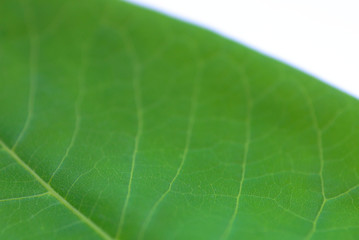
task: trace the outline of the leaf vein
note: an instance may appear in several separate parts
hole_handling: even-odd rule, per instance
[[[12,150],[15,150],[21,140],[22,140],[30,125],[30,123],[33,117],[36,88],[36,77],[38,65],[38,51],[39,53],[38,39],[36,35],[32,32],[32,29],[29,25],[30,45],[30,74],[29,78],[30,78],[28,102],[27,111],[27,115],[24,126],[23,127],[14,144],[12,147]]]
[[[246,133],[243,158],[241,175],[239,188],[238,193],[236,197],[236,201],[234,210],[227,226],[224,232],[221,237],[221,239],[227,239],[229,235],[232,230],[234,222],[237,216],[239,208],[239,202],[242,192],[243,184],[245,177],[247,161],[251,137],[251,117],[252,107],[253,103],[252,102],[249,83],[247,78],[245,76],[243,79],[244,83],[244,87],[246,92],[247,104],[247,111],[246,116],[247,114],[246,125]]]
[[[75,104],[75,125],[71,138],[70,142],[59,164],[51,176],[48,182],[50,184],[55,176],[62,166],[65,160],[68,156],[75,142],[80,128],[81,120],[81,113],[80,115],[81,105],[83,100],[84,90],[85,73],[86,65],[86,58],[84,52],[82,55],[82,61],[81,68],[78,79],[78,93]]]
[[[146,230],[155,212],[160,204],[166,197],[170,193],[172,189],[173,184],[175,183],[183,168],[186,160],[191,142],[193,128],[195,121],[197,106],[199,90],[200,76],[200,69],[203,67],[200,65],[193,84],[193,88],[190,107],[188,123],[187,127],[185,145],[180,164],[177,170],[175,175],[172,179],[167,189],[158,199],[152,207],[144,222],[138,235],[138,239],[143,239]]]
[[[9,148],[2,140],[0,140],[0,144],[5,150],[12,158],[38,181],[43,187],[63,205],[67,208],[75,215],[87,225],[91,228],[100,236],[104,239],[108,240],[112,240],[113,238],[95,223],[77,209],[70,203],[65,199],[54,189],[45,181],[29,166],[20,158],[14,150]]]
[[[318,221],[323,211],[325,205],[328,199],[326,198],[325,191],[323,172],[324,166],[324,162],[322,138],[322,131],[319,126],[317,117],[314,105],[312,100],[310,96],[307,92],[304,87],[301,86],[300,90],[301,89],[306,99],[307,104],[309,108],[314,127],[316,134],[317,142],[317,146],[319,155],[320,165],[319,169],[319,173],[321,188],[322,201],[319,209],[313,222],[313,224],[311,229],[308,233],[306,237],[306,239],[311,239],[316,230]]]
[[[140,83],[140,76],[141,66],[135,54],[134,48],[126,36],[124,39],[127,45],[127,49],[133,59],[132,59],[134,67],[133,72],[134,70],[133,85],[135,102],[137,119],[137,130],[134,145],[134,149],[132,154],[131,165],[130,175],[127,192],[125,200],[120,217],[120,221],[118,227],[115,239],[119,239],[121,234],[124,223],[129,202],[131,196],[132,184],[134,173],[136,162],[137,155],[139,147],[140,139],[142,134],[143,128],[143,112],[141,92]]]
[[[19,200],[28,199],[40,197],[44,196],[49,194],[49,192],[45,192],[43,193],[27,196],[18,197],[12,198],[0,199],[0,202],[6,202]]]

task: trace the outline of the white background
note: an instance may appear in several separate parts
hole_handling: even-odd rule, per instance
[[[131,2],[157,10],[166,14],[204,27],[287,63],[306,72],[359,98],[359,0],[353,0],[258,0],[223,0],[217,1],[191,0],[128,0]]]

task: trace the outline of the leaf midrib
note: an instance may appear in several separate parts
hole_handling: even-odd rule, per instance
[[[105,231],[90,219],[82,213],[64,198],[54,189],[45,181],[28,165],[19,157],[15,151],[11,149],[0,139],[0,144],[7,153],[22,167],[36,179],[46,190],[62,204],[67,208],[75,215],[92,229],[105,240],[113,240],[114,238],[112,237]]]

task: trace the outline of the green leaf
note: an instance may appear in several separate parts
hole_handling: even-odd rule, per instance
[[[125,3],[113,0],[62,1],[30,0],[3,0],[0,9],[0,82],[0,239],[357,239],[359,235],[359,127],[359,101],[311,77],[283,64],[207,31]]]

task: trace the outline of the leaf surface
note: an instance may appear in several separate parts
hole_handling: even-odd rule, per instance
[[[359,101],[299,71],[207,31],[122,2],[109,0],[67,1],[22,1],[6,0],[1,2],[0,45],[0,239],[357,239],[359,235],[359,127]]]

